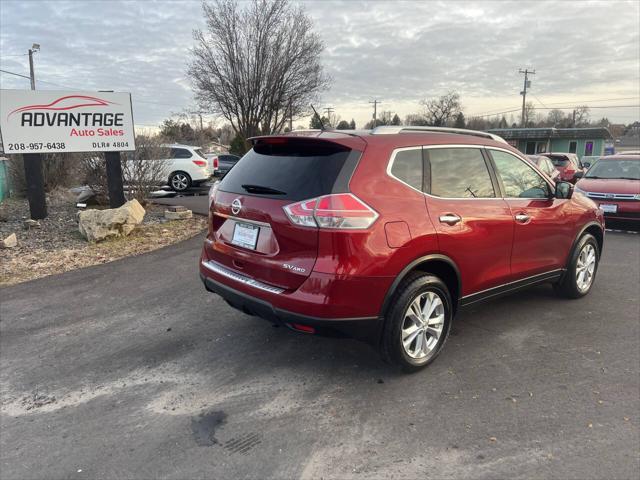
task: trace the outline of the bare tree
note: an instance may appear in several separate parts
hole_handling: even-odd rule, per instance
[[[590,108],[585,105],[580,105],[582,106],[577,106],[574,110],[573,127],[583,127],[589,125],[590,112]]]
[[[150,192],[159,186],[166,184],[168,177],[168,153],[161,147],[162,139],[157,136],[151,136],[137,135],[136,140],[136,151],[128,152],[121,157],[123,179],[129,199],[136,198],[141,204],[145,204]],[[104,155],[100,153],[83,154],[79,165],[83,173],[84,183],[95,193],[96,201],[101,204],[108,203],[108,192],[106,172],[106,163]]]
[[[421,103],[425,110],[425,116],[429,124],[433,126],[447,126],[452,119],[460,112],[462,111],[459,94],[452,91],[435,99],[423,100]]]
[[[547,122],[550,127],[557,127],[562,125],[565,119],[565,115],[563,111],[558,109],[554,109],[549,112],[547,118]]]
[[[425,126],[429,125],[428,120],[421,114],[410,114],[405,117],[404,125],[411,126]]]
[[[169,175],[168,164],[169,153],[167,148],[162,147],[162,139],[157,136],[148,136],[138,135],[136,138],[136,148],[134,152],[130,152],[122,163],[123,175],[123,179],[127,187],[127,194],[130,199],[135,198],[144,206],[150,193],[162,185],[166,184]]]
[[[200,108],[220,115],[230,122],[234,130],[244,139],[254,135],[282,131],[291,117],[295,119],[305,115],[310,104],[320,92],[328,87],[329,81],[319,60],[325,45],[314,31],[312,22],[301,7],[290,4],[289,0],[253,0],[241,9],[236,0],[214,0],[212,4],[203,3],[203,11],[207,26],[205,31],[198,30],[194,32],[195,45],[188,71]]]
[[[525,108],[525,126],[527,127],[531,127],[535,126],[536,122],[536,113],[535,104],[532,102],[527,102]]]

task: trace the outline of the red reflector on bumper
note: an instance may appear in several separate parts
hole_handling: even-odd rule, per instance
[[[294,323],[290,323],[292,324],[288,324],[291,328],[295,330],[300,332],[314,334],[315,332],[315,328],[305,325]]]

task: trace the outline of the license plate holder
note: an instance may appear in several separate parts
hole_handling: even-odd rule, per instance
[[[603,212],[608,213],[617,213],[618,204],[600,204],[599,207]]]
[[[238,246],[249,249],[254,250],[256,249],[260,228],[260,227],[248,223],[236,222],[235,225],[231,243]]]

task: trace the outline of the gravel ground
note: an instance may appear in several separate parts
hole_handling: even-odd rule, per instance
[[[149,204],[145,206],[146,214],[143,222],[129,237],[109,240],[90,245],[78,232],[77,216],[78,210],[70,197],[63,192],[57,192],[48,197],[48,218],[39,221],[40,227],[27,229],[23,222],[29,218],[29,209],[26,199],[15,198],[5,200],[0,206],[0,238],[5,238],[12,233],[16,234],[18,241],[16,248],[0,250],[0,285],[9,285],[53,274],[97,264],[106,263],[121,257],[147,252],[189,238],[206,228],[206,217],[195,216],[191,219],[179,221],[166,221],[163,216],[164,206]]]

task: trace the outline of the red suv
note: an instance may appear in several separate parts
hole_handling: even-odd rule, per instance
[[[548,282],[566,297],[577,298],[588,294],[593,284],[604,240],[603,216],[592,201],[582,195],[572,196],[574,186],[565,182],[554,183],[499,137],[482,132],[424,127],[379,127],[372,131],[350,133],[331,131],[254,138],[253,147],[210,193],[210,224],[201,257],[200,274],[207,290],[220,294],[232,307],[306,333],[343,334],[366,340],[379,348],[384,358],[410,371],[424,367],[436,357],[447,339],[455,313],[462,307],[534,284]]]

